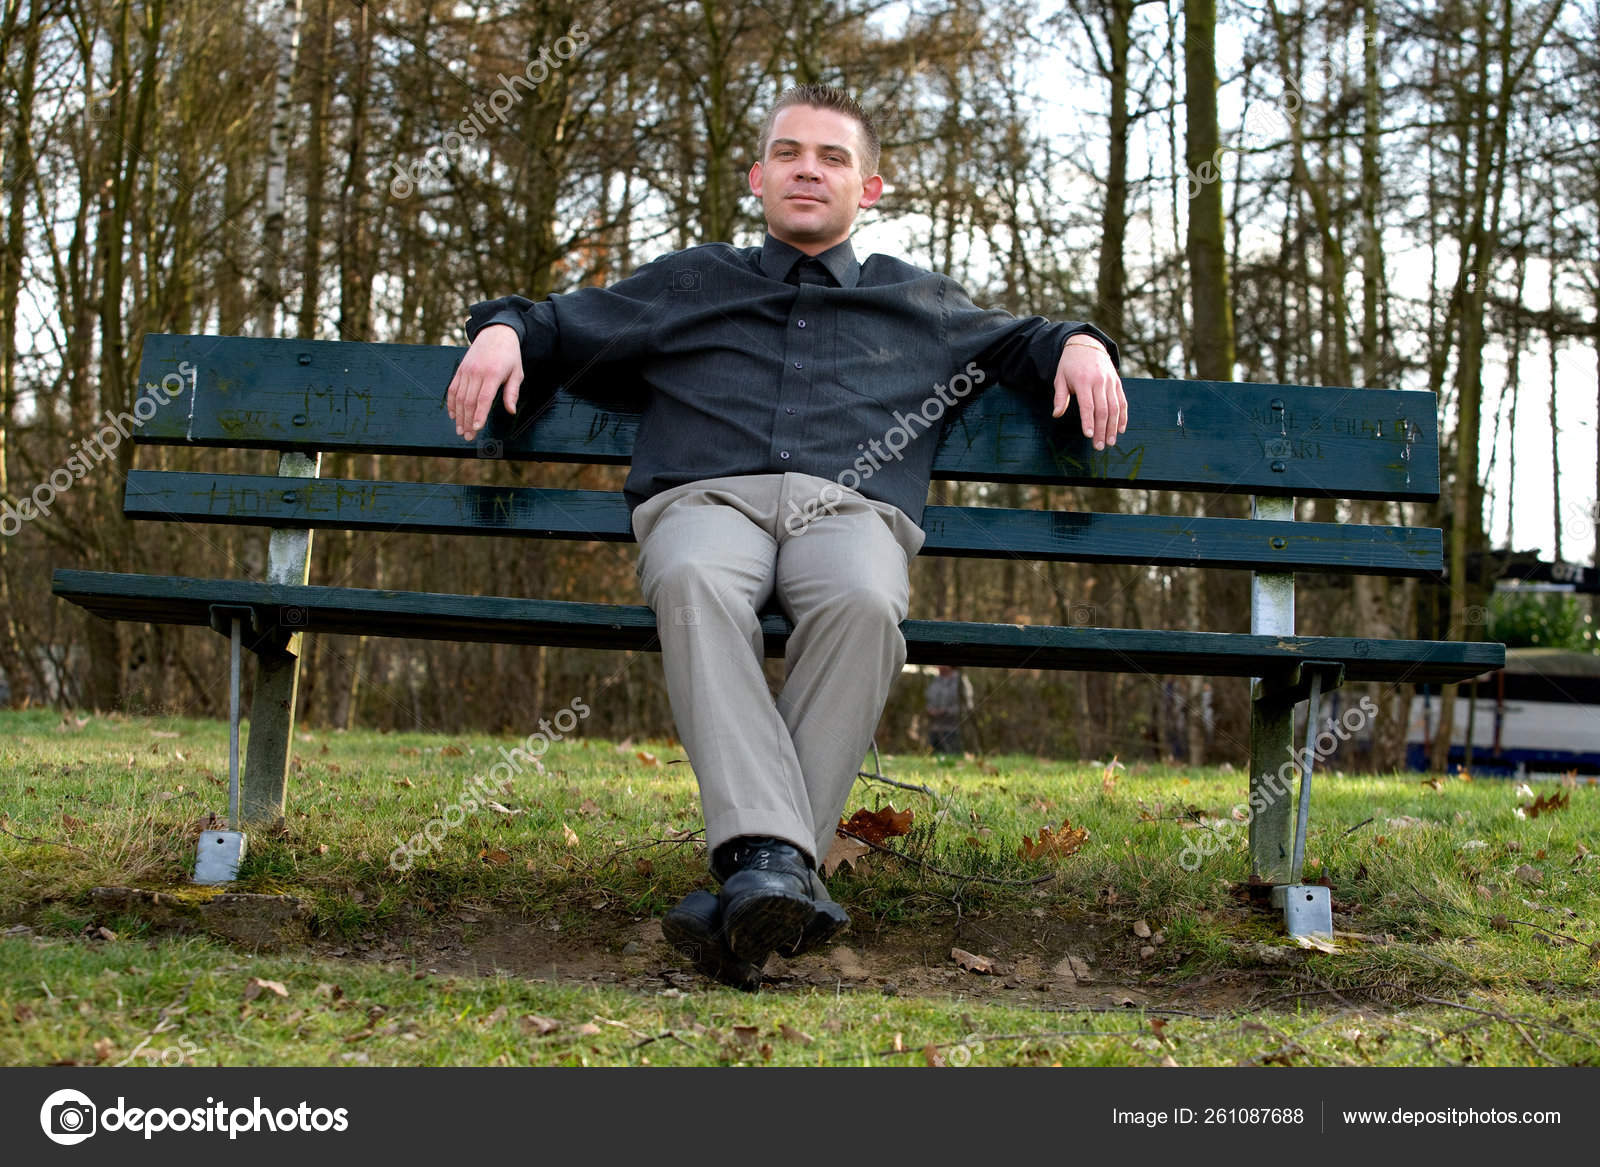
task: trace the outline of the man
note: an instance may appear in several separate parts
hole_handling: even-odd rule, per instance
[[[973,688],[969,679],[959,670],[947,665],[938,665],[935,677],[928,682],[925,695],[925,712],[927,717],[930,748],[937,754],[963,754],[962,723],[972,711],[974,700]]]
[[[993,378],[1054,392],[1054,417],[1077,397],[1083,431],[1100,450],[1126,428],[1127,409],[1111,340],[1095,328],[977,309],[955,281],[882,255],[858,262],[848,240],[855,216],[882,196],[877,133],[867,112],[837,89],[806,85],[784,92],[767,121],[748,183],[764,208],[768,234],[760,248],[708,244],[665,255],[609,288],[586,288],[538,303],[514,296],[474,305],[467,326],[472,343],[447,391],[447,408],[463,439],[481,431],[498,394],[516,412],[525,369],[533,367],[542,383],[602,396],[619,367],[649,387],[625,491],[639,548],[637,579],[657,617],[670,704],[700,787],[711,866],[721,891],[692,893],[663,919],[664,934],[708,976],[751,989],[772,950],[794,955],[824,942],[849,922],[816,875],[906,650],[898,625],[908,612],[908,562],[923,546],[921,527],[937,434],[922,436],[946,406]],[[775,593],[792,623],[782,690],[774,704],[763,677],[759,610]]]

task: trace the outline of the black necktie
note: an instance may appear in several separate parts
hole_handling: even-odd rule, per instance
[[[818,260],[812,257],[804,257],[791,270],[789,282],[796,285],[830,286],[833,282],[828,269]]]

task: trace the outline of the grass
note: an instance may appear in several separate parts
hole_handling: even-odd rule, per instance
[[[1417,775],[1318,777],[1306,878],[1328,878],[1342,936],[1336,953],[1301,950],[1285,941],[1280,918],[1247,902],[1244,833],[1228,816],[1245,795],[1242,773],[1135,766],[1125,772],[1018,756],[960,760],[884,758],[885,773],[934,795],[861,782],[851,806],[912,808],[914,831],[829,880],[856,922],[844,938],[859,967],[808,956],[754,997],[709,985],[649,935],[650,920],[705,877],[694,780],[678,746],[565,737],[509,778],[489,772],[515,739],[312,731],[299,733],[283,831],[253,831],[237,891],[296,895],[307,907],[308,941],[289,950],[253,952],[206,935],[175,935],[140,912],[106,910],[90,894],[98,886],[138,886],[196,906],[218,893],[188,884],[200,827],[226,809],[227,727],[204,721],[0,712],[0,925],[32,928],[1,942],[0,1062],[296,1064],[1074,1064],[1600,1064],[1600,888],[1587,842],[1600,837],[1600,789],[1538,787],[1571,798],[1562,810],[1519,818],[1530,798],[1500,780],[1425,782]],[[1022,859],[1018,846],[1067,820],[1090,835],[1075,855]],[[458,823],[409,863],[389,863],[397,844],[446,819]],[[949,955],[955,945],[1000,963],[993,977],[962,970]],[[445,812],[476,788],[475,813]],[[1185,871],[1184,851],[1216,850]]]

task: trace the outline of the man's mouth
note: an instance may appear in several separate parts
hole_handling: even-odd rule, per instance
[[[806,201],[820,203],[825,201],[816,196],[801,193],[793,194],[787,197],[791,201]]]

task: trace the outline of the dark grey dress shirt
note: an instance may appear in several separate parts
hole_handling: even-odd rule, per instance
[[[768,235],[760,248],[713,243],[663,255],[610,287],[587,287],[536,303],[515,295],[472,305],[467,326],[469,341],[490,324],[508,324],[520,336],[525,378],[518,415],[540,410],[558,385],[603,402],[647,390],[625,494],[631,508],[662,490],[687,482],[738,474],[801,472],[832,480],[898,507],[920,525],[942,416],[998,380],[1050,394],[1063,343],[1075,333],[1091,333],[1118,359],[1113,341],[1093,326],[977,308],[955,280],[876,253],[859,264],[847,239],[801,269],[802,252]]]

